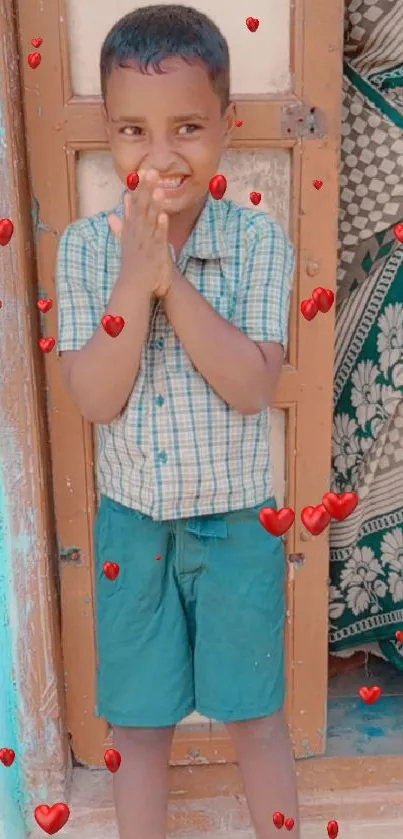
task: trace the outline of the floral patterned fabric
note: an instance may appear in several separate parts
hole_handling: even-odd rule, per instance
[[[371,49],[371,72],[366,76],[360,75],[357,68],[347,67],[344,88],[340,230],[340,264],[336,331],[333,438],[331,488],[335,492],[356,491],[360,502],[353,515],[344,521],[332,523],[330,533],[330,566],[329,649],[333,654],[349,648],[359,649],[370,643],[377,642],[382,654],[403,671],[403,645],[395,641],[395,631],[403,628],[403,246],[395,239],[392,222],[403,221],[403,189],[401,180],[403,150],[403,66],[391,67],[387,55],[378,53],[379,73],[373,68],[377,51],[369,21],[375,18],[376,4],[370,0],[352,0],[348,8],[360,46],[361,69],[365,66],[366,37]],[[381,0],[393,12],[394,33],[400,19],[402,23],[401,39],[394,41],[394,58],[400,61],[403,48],[403,0],[394,0],[393,7]],[[364,20],[367,25],[357,35],[357,25]]]

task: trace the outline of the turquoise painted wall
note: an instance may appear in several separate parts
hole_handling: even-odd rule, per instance
[[[17,755],[11,767],[5,767],[0,762],[0,839],[25,839],[26,832],[23,814],[23,779],[20,758],[22,754],[22,744],[18,744],[18,695],[15,677],[15,667],[16,657],[15,640],[18,627],[15,624],[17,610],[14,598],[13,583],[13,569],[12,564],[13,548],[9,525],[7,500],[5,496],[1,461],[0,464],[0,747],[12,748]]]

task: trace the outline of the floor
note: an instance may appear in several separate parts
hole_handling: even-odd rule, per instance
[[[392,792],[390,788],[359,789],[319,792],[314,795],[301,792],[300,797],[302,824],[302,839],[324,839],[327,835],[326,827],[329,819],[337,818],[340,839],[380,839],[403,836],[403,790],[399,782]],[[214,799],[178,801],[177,794],[175,801],[171,800],[169,809],[170,839],[255,839],[250,827],[245,804],[238,795],[219,795]],[[111,778],[104,772],[76,768],[70,805],[71,817],[62,832],[63,839],[118,839],[114,816],[111,789]],[[185,824],[180,830],[175,827],[175,817],[181,814],[186,811],[192,824],[192,833]],[[206,829],[206,814],[211,824],[211,830]],[[197,830],[195,826],[198,813],[200,817]],[[369,796],[371,801],[368,809]]]
[[[329,680],[328,717],[328,728],[326,756],[331,757],[342,756],[403,755],[403,674],[395,670],[389,663],[371,655],[366,666],[336,676]],[[382,690],[382,695],[374,705],[366,705],[358,695],[359,688],[365,686],[378,685]]]
[[[340,839],[383,839],[402,836],[403,832],[403,820],[398,822],[394,821],[384,821],[377,824],[363,822],[359,825],[353,825],[347,822],[340,826]],[[72,830],[63,828],[63,839],[118,839],[117,833],[111,831],[109,827],[104,831],[88,832],[83,828]],[[324,839],[327,835],[325,826],[317,824],[302,824],[302,839]],[[255,839],[254,833],[250,831],[227,832],[218,834],[203,834],[203,839],[223,839],[223,835],[227,839]],[[200,839],[201,834],[193,833],[191,834],[181,834],[179,839]]]
[[[322,768],[320,784],[313,790],[302,781],[300,791],[302,839],[324,839],[327,835],[326,825],[329,819],[338,819],[340,839],[382,839],[403,835],[403,785],[401,781],[403,763],[395,756],[397,770],[386,784],[379,767],[386,762],[380,755],[403,756],[403,675],[381,660],[371,656],[366,666],[334,677],[329,681],[328,724],[328,739],[326,756],[314,759]],[[169,838],[174,839],[254,839],[244,798],[232,783],[227,789],[213,781],[209,791],[214,797],[200,799],[190,792],[183,774],[179,783],[174,782],[169,807]],[[111,777],[108,772],[77,767],[74,771],[72,792],[69,803],[71,816],[62,833],[63,839],[118,839],[112,799]],[[335,768],[343,757],[356,757],[356,763],[370,765],[371,786],[343,789],[342,772]],[[359,687],[375,685],[382,687],[382,696],[374,705],[368,706],[358,696]],[[306,767],[309,761],[297,762],[297,776],[302,763]],[[181,768],[192,777],[192,767]],[[199,789],[199,775],[192,783]],[[209,767],[199,767],[205,772],[215,771]]]

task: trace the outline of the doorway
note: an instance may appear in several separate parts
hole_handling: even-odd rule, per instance
[[[244,24],[250,10],[245,0],[234,15],[232,0],[216,4],[200,0],[199,7],[214,18],[228,39],[233,60],[233,93],[241,126],[221,167],[228,180],[228,196],[248,205],[251,189],[262,192],[261,206],[287,227],[298,255],[291,312],[289,350],[278,390],[274,428],[278,501],[296,509],[296,524],[289,533],[286,549],[289,558],[287,588],[287,713],[298,758],[324,753],[326,734],[327,657],[327,534],[313,538],[301,525],[300,514],[303,506],[319,503],[328,486],[330,447],[333,353],[333,311],[309,324],[300,314],[300,304],[318,286],[334,287],[336,273],[337,183],[340,93],[340,2],[323,7],[323,0],[299,0],[295,3],[256,0],[254,13],[262,22],[253,36]],[[58,237],[74,218],[114,207],[118,186],[113,172],[102,121],[98,71],[99,47],[111,24],[134,7],[130,0],[117,0],[116,4],[99,3],[94,18],[91,0],[21,0],[17,3],[21,55],[35,32],[43,39],[41,64],[34,70],[22,61],[25,115],[32,189],[36,209],[37,259],[41,296],[54,298],[54,264]],[[51,352],[45,358],[53,489],[59,553],[62,637],[68,728],[76,761],[89,767],[101,767],[110,736],[106,723],[94,716],[95,649],[94,645],[92,535],[97,493],[94,477],[91,427],[83,421],[63,386],[57,357]],[[173,763],[232,763],[235,757],[226,732],[212,721],[193,717],[178,727],[172,754]],[[57,336],[55,305],[42,320],[42,336]],[[320,191],[312,185],[319,178],[324,185]]]
[[[402,755],[403,691],[403,317],[403,236],[399,233],[403,215],[403,192],[400,178],[403,147],[403,3],[385,0],[347,0],[345,6],[343,103],[342,115],[338,271],[338,302],[336,322],[332,487],[335,492],[357,491],[360,503],[347,521],[332,524],[330,536],[330,563],[328,744],[327,753],[334,755]],[[380,698],[370,705],[358,696],[361,687],[380,688]]]

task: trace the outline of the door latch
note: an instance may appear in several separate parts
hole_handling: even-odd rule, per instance
[[[284,105],[282,111],[282,118],[281,122],[282,136],[289,139],[310,137],[313,139],[321,139],[326,137],[326,123],[325,116],[321,110],[303,101],[294,101]]]

